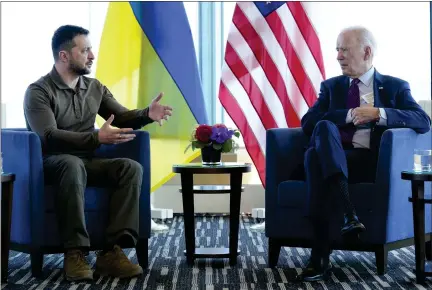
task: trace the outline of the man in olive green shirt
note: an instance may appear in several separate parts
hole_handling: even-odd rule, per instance
[[[64,268],[66,277],[70,281],[93,279],[93,274],[83,254],[90,245],[89,236],[86,229],[84,211],[84,192],[87,184],[99,184],[111,181],[114,188],[110,201],[110,222],[106,231],[106,248],[97,255],[96,270],[100,274],[122,278],[140,275],[143,271],[141,267],[130,262],[118,245],[129,242],[136,243],[138,235],[138,207],[143,170],[140,164],[130,159],[125,158],[107,159],[93,158],[94,151],[102,144],[116,144],[131,141],[136,136],[130,132],[155,121],[160,124],[172,114],[172,108],[160,104],[161,94],[145,109],[129,110],[118,103],[108,89],[96,79],[85,77],[90,71],[94,58],[88,36],[89,31],[81,27],[66,25],[57,29],[52,38],[52,47],[55,63],[50,73],[30,85],[25,93],[24,104],[25,117],[28,129],[37,133],[41,138],[43,150],[44,171],[46,182],[57,186],[56,204],[59,227],[65,250]],[[107,121],[99,130],[95,130],[94,126],[97,113]]]

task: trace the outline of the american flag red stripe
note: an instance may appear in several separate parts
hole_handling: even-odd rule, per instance
[[[238,5],[234,12],[233,22],[251,48],[260,65],[264,68],[264,71],[268,79],[275,90],[284,108],[285,116],[289,126],[295,126],[301,124],[289,100],[287,92],[281,74],[277,73],[277,67],[270,55],[263,41],[258,34],[247,17],[244,14],[239,5]]]
[[[273,128],[300,127],[300,120],[317,98],[320,83],[325,77],[321,50],[318,37],[312,25],[302,4],[298,2],[238,2],[235,9],[226,47],[224,64],[223,64],[219,96],[222,105],[230,116],[243,136],[246,148],[259,174],[261,181],[265,186],[265,174],[266,130]]]
[[[311,23],[301,2],[286,2],[295,20],[298,24],[300,30],[308,45],[310,50],[314,57],[320,69],[323,78],[325,79],[325,72],[324,65],[320,43],[318,36]]]
[[[244,139],[246,149],[251,156],[253,156],[253,162],[256,167],[260,177],[264,175],[265,177],[265,159],[256,136],[255,135],[243,111],[239,106],[235,98],[231,95],[230,91],[226,87],[222,81],[220,84],[220,92],[219,96],[221,102],[224,107],[228,107],[230,108],[227,112],[230,116],[235,121],[238,128],[242,128],[241,132]]]
[[[269,127],[273,128],[277,126],[276,122],[273,117],[264,101],[264,98],[258,86],[253,79],[248,76],[249,72],[245,66],[241,61],[238,55],[229,43],[227,43],[226,50],[226,62],[242,85],[250,99],[252,104],[256,111],[261,113],[260,118],[265,128]]]
[[[316,100],[316,93],[308,76],[305,71],[301,62],[297,54],[293,53],[294,49],[291,43],[287,33],[284,28],[281,19],[277,13],[271,13],[266,19],[274,34],[277,40],[280,44],[284,52],[289,68],[292,72],[293,77],[298,85],[302,95],[309,107],[313,105]]]

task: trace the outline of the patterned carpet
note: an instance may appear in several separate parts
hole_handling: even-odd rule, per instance
[[[267,240],[263,232],[254,232],[249,229],[255,222],[249,217],[243,216],[241,220],[239,245],[241,252],[237,266],[230,267],[227,259],[206,259],[196,260],[194,267],[188,267],[183,256],[184,245],[183,216],[175,216],[173,220],[167,221],[171,231],[154,235],[149,242],[149,266],[142,277],[126,280],[96,277],[92,283],[69,283],[63,279],[62,271],[63,263],[63,255],[45,255],[44,275],[40,280],[31,277],[29,255],[11,251],[9,266],[9,284],[2,284],[2,289],[136,289],[175,290],[196,289],[335,289],[432,289],[432,280],[428,280],[426,287],[415,284],[414,265],[414,251],[412,247],[390,252],[389,259],[388,274],[381,276],[375,275],[376,271],[374,253],[367,253],[334,251],[331,257],[334,269],[331,279],[325,283],[295,283],[291,282],[295,276],[306,263],[310,253],[309,249],[293,248],[283,248],[277,269],[267,269]],[[206,247],[213,246],[217,247],[228,245],[228,218],[220,216],[197,217],[196,242]],[[129,256],[136,263],[135,250],[126,250]],[[95,256],[92,252],[88,258],[91,264],[95,264]]]

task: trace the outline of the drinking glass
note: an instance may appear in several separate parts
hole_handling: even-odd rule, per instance
[[[432,171],[432,150],[427,150],[415,149],[414,152],[414,171],[419,172],[428,172]]]

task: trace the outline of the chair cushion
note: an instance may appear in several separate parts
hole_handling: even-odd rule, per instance
[[[87,187],[85,191],[85,211],[107,211],[109,206],[109,202],[110,190],[113,190],[109,188],[91,187]],[[52,186],[45,186],[45,197],[46,211],[51,212],[55,211],[55,202],[56,187]]]

